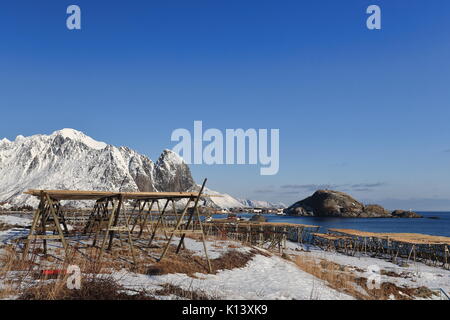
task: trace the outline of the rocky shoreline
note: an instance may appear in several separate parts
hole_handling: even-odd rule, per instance
[[[389,211],[379,205],[373,204],[365,205],[355,199],[346,193],[332,190],[318,190],[313,195],[295,203],[285,210],[286,215],[301,216],[334,217],[365,218],[423,218],[422,216],[412,211],[400,210]]]

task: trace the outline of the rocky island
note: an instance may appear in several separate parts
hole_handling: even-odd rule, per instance
[[[330,217],[368,218],[422,218],[422,216],[414,212],[402,210],[389,211],[379,205],[372,204],[370,205],[365,205],[355,199],[346,193],[332,190],[318,190],[312,195],[304,199],[293,204],[284,211],[289,215],[307,216]]]

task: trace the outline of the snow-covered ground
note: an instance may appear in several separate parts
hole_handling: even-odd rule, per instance
[[[215,274],[194,274],[195,278],[182,274],[172,274],[153,276],[133,273],[123,270],[112,275],[124,287],[136,289],[155,290],[160,289],[162,284],[170,284],[191,291],[200,291],[215,299],[254,299],[258,300],[285,299],[327,299],[336,299],[340,300],[353,298],[328,287],[325,282],[301,270],[293,263],[276,256],[267,257],[262,255],[256,255],[245,267],[228,270],[222,270]]]
[[[9,242],[14,239],[24,236],[28,235],[29,231],[30,230],[23,228],[31,225],[31,219],[27,218],[20,217],[12,215],[0,215],[0,224],[4,224],[14,226],[13,228],[6,230],[0,231],[0,245],[5,244]]]
[[[191,291],[199,291],[215,299],[260,299],[264,300],[277,299],[354,299],[352,297],[332,289],[323,281],[301,270],[292,262],[273,255],[269,256],[261,254],[256,254],[245,267],[228,270],[221,270],[214,274],[195,273],[193,277],[184,274],[146,275],[134,273],[124,270],[111,274],[123,286],[137,290],[142,289],[149,291],[161,289],[163,284],[170,284]],[[225,240],[207,241],[207,248],[210,259],[215,259],[232,250],[244,253],[250,252],[252,248],[235,241]],[[204,256],[203,242],[189,238],[185,238],[185,247],[195,255]],[[173,243],[177,244],[179,239],[174,236]],[[269,253],[263,249],[257,249],[264,253]]]
[[[14,226],[18,226],[25,227],[31,225],[31,220],[28,218],[24,218],[16,216],[10,215],[0,215],[0,224],[6,224]]]

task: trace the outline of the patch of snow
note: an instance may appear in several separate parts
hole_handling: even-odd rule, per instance
[[[31,219],[18,217],[10,215],[0,215],[0,223],[8,224],[9,225],[26,227],[31,225]]]
[[[16,239],[30,235],[29,234],[29,229],[21,228],[15,228],[4,231],[0,231],[0,243],[5,244],[7,244]]]
[[[220,197],[212,197],[207,200],[211,202],[215,205],[221,208],[227,209],[234,208],[239,208],[243,206],[242,203],[235,198],[227,194],[220,193],[218,192],[205,187],[204,192],[205,194],[212,195],[216,195]]]
[[[55,131],[52,135],[54,136],[59,135],[65,138],[72,139],[70,140],[78,141],[84,144],[93,149],[100,150],[104,149],[108,146],[106,143],[98,141],[95,140],[81,132],[74,129],[67,128],[57,131]]]
[[[4,203],[6,204],[0,205],[0,209],[7,210],[11,209],[12,207],[12,205],[8,203]]]

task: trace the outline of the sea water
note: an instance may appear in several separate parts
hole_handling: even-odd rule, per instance
[[[419,233],[431,235],[446,236],[450,237],[450,212],[417,212],[425,218],[357,218],[311,217],[284,216],[276,215],[263,215],[270,222],[278,222],[302,224],[321,226],[320,232],[326,232],[328,228],[353,229],[372,232],[405,233]],[[237,215],[244,218],[250,218],[254,214],[247,214],[243,213]],[[214,215],[213,218],[225,218],[227,215]]]

